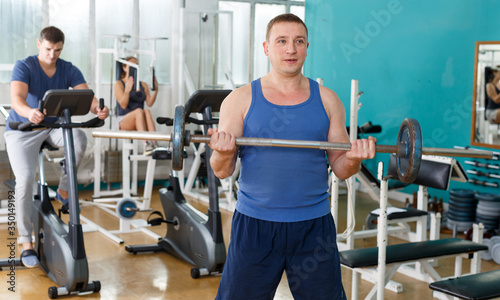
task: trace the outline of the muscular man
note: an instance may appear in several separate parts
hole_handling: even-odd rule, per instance
[[[349,142],[346,126],[345,110],[337,95],[329,89],[302,75],[301,71],[307,54],[308,45],[308,30],[301,19],[292,14],[284,14],[276,17],[268,23],[264,51],[269,58],[271,69],[267,75],[233,91],[224,101],[221,107],[219,129],[207,132],[211,137],[210,146],[214,151],[210,161],[216,175],[220,178],[228,177],[233,173],[237,156],[241,158],[238,198],[233,219],[228,255],[216,299],[272,299],[284,271],[287,275],[290,289],[295,299],[346,299],[342,284],[335,226],[330,210],[327,162],[339,178],[346,179],[360,170],[362,160],[373,158],[375,154],[375,138],[354,141],[350,151],[240,146],[235,145],[235,137],[253,137],[340,142]]]

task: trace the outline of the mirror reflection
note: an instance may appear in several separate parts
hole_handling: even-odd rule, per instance
[[[476,42],[475,67],[473,99],[472,133],[471,142],[474,145],[493,148],[500,148],[500,41],[496,42]]]

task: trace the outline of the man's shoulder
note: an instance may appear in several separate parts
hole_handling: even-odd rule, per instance
[[[345,109],[342,102],[336,93],[331,89],[320,84],[319,87],[320,96],[324,107],[327,114],[330,118],[331,120],[332,115],[345,113]]]
[[[252,88],[251,83],[248,83],[243,86],[239,87],[234,90],[228,95],[226,99],[230,101],[234,101],[251,100],[252,94]]]
[[[34,67],[38,60],[37,55],[32,55],[34,56],[29,56],[24,58],[17,61],[16,60],[15,68],[17,67],[24,66],[30,68],[30,69]]]
[[[245,111],[248,109],[249,103],[251,103],[252,97],[252,91],[251,84],[249,83],[245,85],[237,88],[230,93],[224,100],[221,107],[228,108],[232,111],[236,111],[240,110]]]
[[[251,94],[252,87],[251,83],[248,83],[244,85],[235,89],[233,92],[240,94],[248,93],[249,91]]]
[[[38,61],[38,55],[30,55],[32,56],[24,57],[26,58],[19,60],[25,63],[32,63]]]
[[[37,67],[38,60],[36,55],[32,56],[29,56],[25,58],[16,61],[12,73],[11,81],[19,81],[27,83],[31,75],[32,76],[36,76],[38,68]]]
[[[70,62],[59,58],[57,61],[57,68],[63,70],[62,72],[57,72],[58,76],[62,76],[70,81],[70,86],[74,86],[73,87],[77,85],[85,82],[85,80],[81,71],[81,70]]]
[[[340,100],[337,94],[331,89],[322,85],[319,85],[319,89],[320,93],[322,99],[332,101],[340,101]]]

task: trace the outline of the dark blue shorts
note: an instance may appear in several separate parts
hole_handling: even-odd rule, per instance
[[[331,213],[316,219],[298,222],[272,222],[252,218],[235,211],[233,218],[230,243],[227,257],[216,299],[229,299],[233,300],[242,299],[273,299],[275,292],[285,270],[294,299],[347,299],[342,285],[339,256],[336,240],[336,234],[335,225]]]

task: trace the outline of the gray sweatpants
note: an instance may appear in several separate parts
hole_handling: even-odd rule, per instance
[[[32,233],[33,229],[32,218],[34,212],[33,205],[33,183],[37,181],[35,177],[38,166],[38,154],[43,142],[46,141],[52,146],[60,148],[64,148],[64,141],[62,133],[62,129],[47,129],[24,132],[12,130],[5,132],[4,136],[8,155],[11,167],[14,174],[16,183],[15,192],[15,198],[16,220],[19,237],[18,238],[18,244],[32,242]],[[80,129],[73,129],[76,165],[78,166],[84,155],[86,147],[87,141],[85,133]],[[68,179],[66,174],[62,171],[59,183],[59,189],[66,191],[68,190]]]

